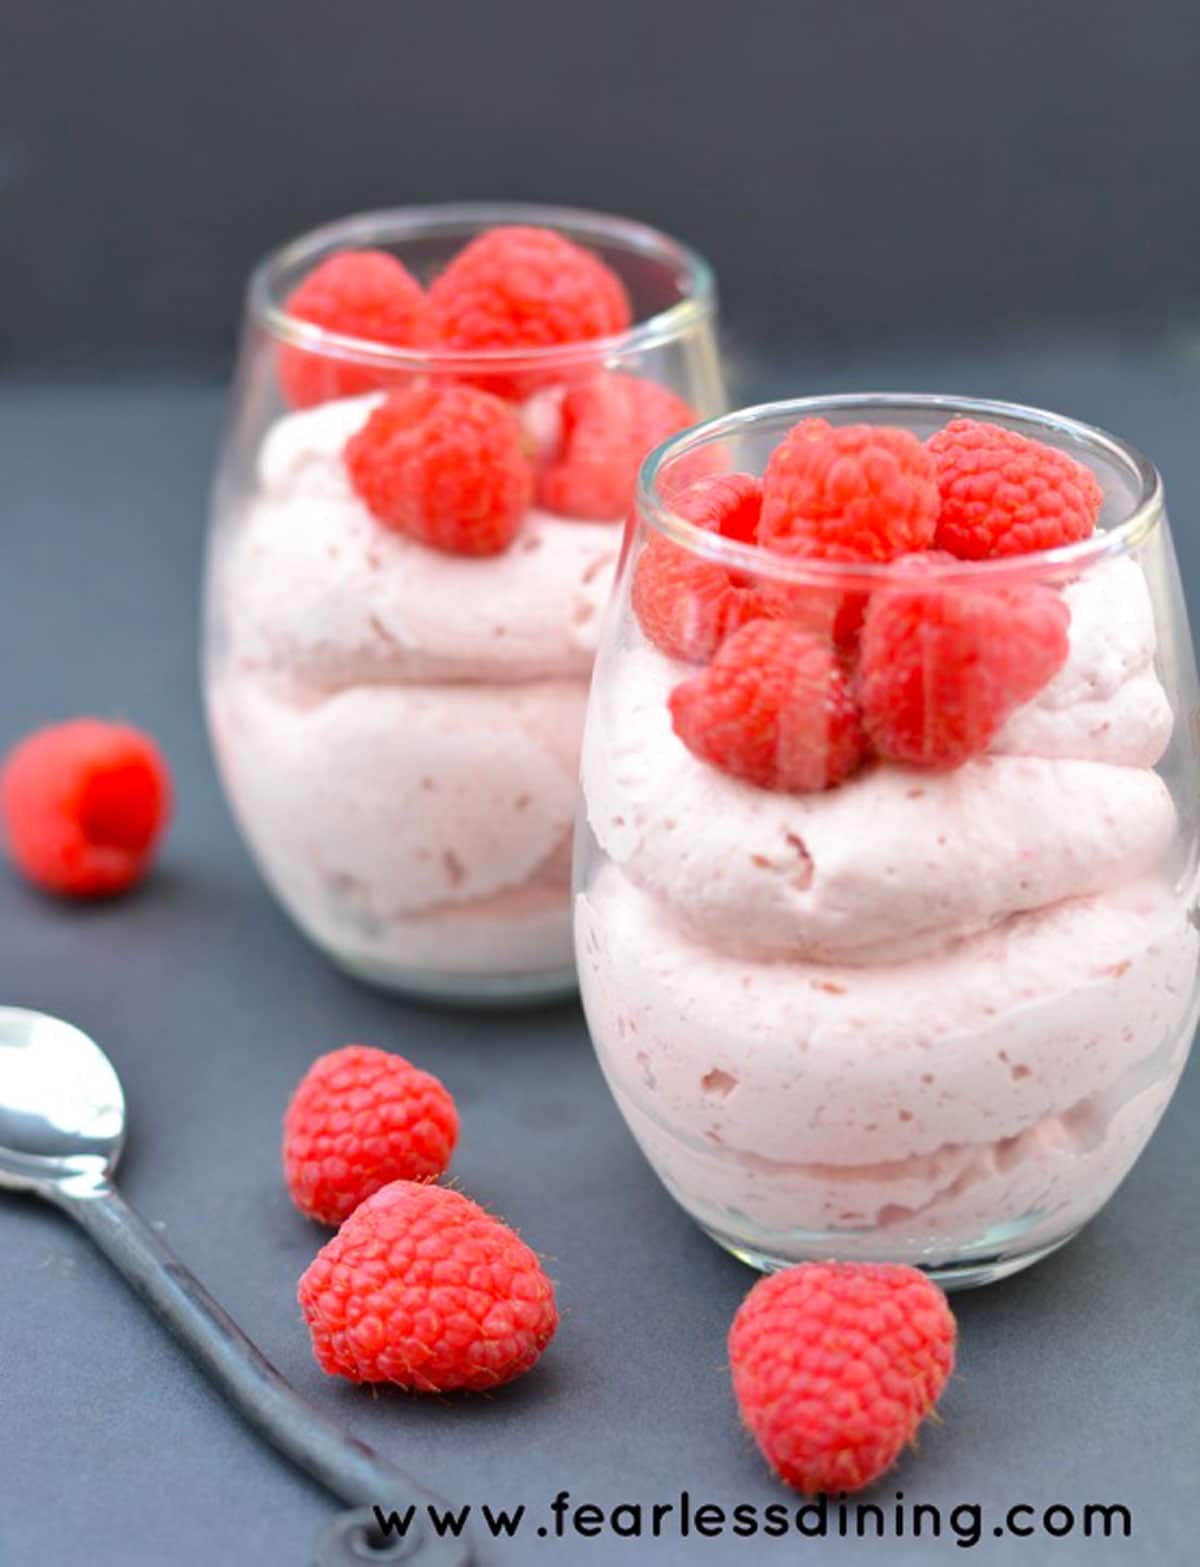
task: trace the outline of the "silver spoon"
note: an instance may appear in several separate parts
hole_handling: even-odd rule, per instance
[[[302,1470],[356,1509],[336,1519],[318,1543],[317,1567],[337,1567],[363,1561],[419,1561],[421,1567],[470,1567],[472,1558],[467,1542],[439,1537],[430,1529],[426,1507],[447,1505],[303,1400],[155,1233],[123,1200],[111,1180],[124,1143],[126,1118],[122,1086],[110,1062],[91,1038],[69,1023],[35,1011],[0,1007],[0,1189],[36,1194],[76,1220],[126,1279],[163,1319],[206,1374],[253,1427]],[[393,1536],[389,1547],[375,1535],[370,1502],[403,1514],[413,1502],[412,1525],[402,1541]]]

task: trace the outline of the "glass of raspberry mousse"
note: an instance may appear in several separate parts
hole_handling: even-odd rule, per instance
[[[576,940],[583,1002],[604,1073],[639,1145],[671,1193],[716,1241],[760,1269],[827,1257],[914,1263],[946,1285],[983,1283],[1013,1273],[1062,1245],[1108,1200],[1145,1145],[1177,1085],[1197,1018],[1197,694],[1194,662],[1158,474],[1138,452],[1093,428],[1028,408],[931,396],[873,395],[806,399],[735,412],[665,443],[645,463],[596,668],[584,740],[576,880]]]
[[[252,276],[228,436],[216,481],[206,600],[205,688],[213,745],[236,819],[270,886],[302,929],[346,970],[393,989],[451,1000],[537,1000],[574,989],[569,870],[580,742],[600,612],[610,588],[641,458],[662,439],[725,407],[714,337],[715,297],[710,268],[684,245],[633,221],[559,208],[474,204],[405,209],[357,217],[317,230],[271,255]]]

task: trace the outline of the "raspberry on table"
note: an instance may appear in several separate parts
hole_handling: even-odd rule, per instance
[[[512,1380],[532,1367],[556,1332],[557,1312],[553,1288],[536,1255],[512,1230],[461,1193],[442,1187],[396,1180],[362,1203],[311,1263],[300,1280],[298,1295],[319,1365],[328,1373],[364,1383],[390,1382],[413,1392],[486,1391]]]
[[[885,562],[932,544],[940,506],[933,459],[913,434],[900,428],[862,424],[833,427],[821,419],[806,419],[797,424],[771,454],[765,473],[760,543],[768,549],[793,558],[816,558],[849,562]]]
[[[498,226],[479,235],[454,257],[430,287],[429,298],[441,343],[456,351],[518,350],[576,343],[617,334],[629,327],[632,311],[624,285],[616,274],[594,254],[552,230],[529,226]],[[489,374],[471,378],[497,393],[516,395],[543,382],[546,377],[532,373],[512,376]]]
[[[439,1080],[398,1055],[367,1046],[350,1044],[318,1058],[298,1084],[284,1118],[283,1162],[287,1186],[295,1206],[308,1217],[337,1226],[367,1197],[394,1180],[428,1181],[439,1177],[448,1168],[458,1135],[458,1117],[452,1097]]]
[[[919,1271],[899,1264],[803,1263],[758,1281],[733,1318],[728,1344],[735,1396],[744,1422],[768,1462],[786,1484],[805,1494],[852,1492],[863,1488],[889,1470],[937,1401],[954,1367],[956,1324],[944,1294]]]
[[[132,726],[83,717],[37,730],[16,745],[5,761],[0,790],[10,857],[28,880],[47,891],[75,898],[97,898],[124,892],[147,871],[170,816],[172,791],[168,765],[152,738]]]
[[[561,401],[558,447],[542,469],[539,480],[539,501],[547,509],[575,519],[602,521],[623,519],[632,504],[639,466],[647,454],[668,437],[697,423],[698,415],[681,396],[653,381],[626,373],[606,372],[568,388]]]
[[[880,755],[890,760],[937,770],[950,770],[985,751],[1012,712],[1035,696],[1064,664],[1069,650],[1070,610],[1056,589],[1038,583],[1002,588],[949,583],[937,587],[923,571],[912,587],[896,586],[871,595],[859,648],[858,693],[867,732]]]
[[[380,250],[343,250],[326,257],[285,300],[286,313],[337,334],[391,347],[418,347],[430,344],[433,326],[428,300],[419,283],[395,257]],[[354,364],[292,345],[284,345],[278,353],[277,370],[283,397],[292,407],[309,407],[325,401],[367,393],[379,387],[385,376],[379,369]]]
[[[496,397],[470,386],[420,386],[390,394],[369,416],[362,428],[347,442],[343,458],[354,489],[380,524],[443,552],[477,556],[496,554],[506,549],[516,535],[532,500],[533,472],[523,447],[520,423],[511,407]]]
[[[866,747],[860,718],[838,656],[827,644],[802,629],[782,621],[756,620],[734,632],[719,648],[710,666],[673,689],[668,701],[675,733],[694,755],[729,774],[766,789],[801,793],[829,788],[846,779],[864,759]]]
[[[659,534],[651,534],[638,560],[632,586],[632,605],[645,636],[669,657],[691,662],[706,663],[731,633],[767,612],[755,584],[738,579],[727,567],[705,558]],[[676,514],[698,527],[748,545],[755,541],[761,505],[762,485],[754,475],[738,473],[699,480],[671,502]]]
[[[942,508],[936,536],[937,546],[960,558],[977,559],[1046,550],[1082,540],[1092,534],[1104,500],[1101,486],[1090,469],[1064,452],[1013,431],[981,420],[956,418],[925,443],[934,460]]]

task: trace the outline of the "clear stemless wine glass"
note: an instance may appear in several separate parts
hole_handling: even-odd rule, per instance
[[[1158,473],[1140,453],[1094,428],[1030,408],[941,397],[884,394],[803,399],[735,412],[667,442],[646,460],[602,637],[586,724],[576,865],[576,950],[588,1023],[606,1078],[637,1142],[673,1196],[718,1243],[761,1270],[826,1257],[914,1263],[946,1285],[980,1284],[1012,1273],[1060,1247],[1108,1200],[1146,1144],[1179,1080],[1198,1015],[1196,670]],[[777,553],[740,525],[714,532],[715,512],[694,502],[716,482],[697,473],[761,475],[770,453],[799,420],[901,427],[923,440],[957,417],[985,421],[1054,447],[1089,467],[1104,491],[1097,531],[1083,540],[1033,554],[969,561],[938,552],[862,566]],[[759,777],[732,776],[730,756]]]
[[[206,597],[204,679],[211,734],[223,782],[245,839],[275,894],[303,931],[344,969],[388,988],[455,1001],[540,1000],[573,990],[569,870],[580,738],[600,612],[610,587],[641,456],[666,433],[725,407],[714,337],[716,298],[709,266],[687,247],[635,221],[568,209],[490,203],[409,208],[354,217],[307,234],[267,258],[252,275],[226,440],[215,487]],[[624,283],[633,323],[619,334],[533,348],[397,347],[329,331],[288,308],[296,290],[320,264],[344,251],[386,251],[427,287],[476,236],[509,224],[550,229],[600,258]],[[347,474],[345,447],[383,402],[407,391],[449,387],[501,396],[530,470],[533,497],[509,546],[489,556],[454,554],[380,525]]]

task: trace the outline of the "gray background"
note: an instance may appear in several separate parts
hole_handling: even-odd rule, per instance
[[[226,354],[234,305],[250,261],[282,237],[341,213],[409,201],[488,196],[556,200],[626,212],[690,238],[718,265],[730,318],[773,339],[895,333],[900,325],[980,332],[1047,314],[1116,314],[1159,321],[1200,304],[1196,179],[1200,21],[1193,0],[581,0],[174,0],[4,0],[0,8],[0,342],[15,361]]]
[[[783,1496],[737,1426],[723,1363],[723,1335],[750,1276],[693,1229],[640,1160],[602,1086],[577,1008],[485,1018],[408,1006],[345,982],[308,949],[269,901],[235,835],[211,770],[195,688],[195,623],[206,501],[241,278],[256,252],[315,220],[376,203],[481,194],[562,199],[625,210],[678,230],[719,264],[739,395],[900,385],[1023,398],[1095,420],[1141,443],[1163,466],[1193,612],[1200,608],[1200,477],[1194,456],[1200,346],[1195,330],[1196,23],[1188,3],[926,4],[468,4],[189,4],[6,0],[0,10],[0,748],[43,720],[85,710],[129,716],[161,737],[177,773],[180,809],[159,873],[137,896],[105,908],[61,908],[0,875],[0,997],[71,1016],[107,1045],[125,1081],[132,1120],[125,1189],[299,1387],[454,1500],[543,1507],[563,1487],[578,1501],[777,1501]],[[965,1558],[991,1563],[1191,1562],[1199,1523],[1197,1072],[1192,1068],[1150,1149],[1114,1202],[1068,1250],[1014,1281],[959,1299],[962,1366],[919,1450],[877,1489],[880,1499],[985,1504],[985,1540]],[[14,1200],[0,1207],[0,1567],[304,1564],[331,1504],[247,1436],[143,1310],[57,1215]],[[401,1049],[445,1076],[464,1112],[457,1178],[551,1257],[564,1315],[559,1337],[533,1376],[491,1400],[415,1402],[328,1384],[312,1364],[293,1286],[323,1236],[290,1210],[278,1177],[277,1128],[286,1093],[315,1052],[351,1038]],[[480,1551],[483,1562],[927,1562],[959,1556],[948,1530],[939,1541],[525,1541]],[[1133,1541],[997,1539],[987,1531],[1007,1506],[1122,1501],[1134,1511]]]

